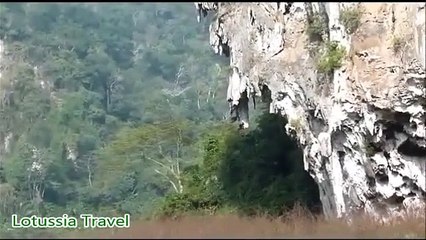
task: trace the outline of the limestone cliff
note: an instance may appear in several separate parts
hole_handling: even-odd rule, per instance
[[[286,116],[289,122],[286,126],[288,133],[296,137],[304,151],[305,168],[318,183],[324,212],[328,216],[345,216],[360,210],[383,219],[401,214],[405,211],[423,208],[426,195],[425,173],[426,169],[426,140],[425,121],[426,117],[425,36],[425,4],[347,3],[277,3],[195,3],[200,17],[210,11],[216,16],[210,27],[210,44],[216,52],[230,57],[230,64],[234,71],[230,77],[228,100],[242,127],[247,127],[249,96],[260,96],[269,89],[271,96],[271,111]],[[319,59],[330,63],[332,56],[327,56],[327,45],[334,44],[345,51],[340,64],[334,64],[332,71],[319,71]],[[309,28],[316,24],[316,20],[324,21],[324,30],[318,41],[309,36]],[[350,11],[360,13],[350,15]]]

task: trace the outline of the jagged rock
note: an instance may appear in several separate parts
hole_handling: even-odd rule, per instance
[[[242,113],[248,118],[247,96],[253,95],[260,96],[265,85],[271,91],[271,111],[282,114],[288,118],[287,132],[296,135],[304,151],[305,168],[318,183],[324,213],[329,217],[350,215],[360,209],[373,216],[384,219],[388,216],[402,215],[401,209],[412,211],[424,205],[426,194],[425,174],[426,170],[426,133],[425,129],[426,113],[425,40],[425,12],[424,3],[409,4],[367,3],[323,3],[284,2],[278,3],[195,3],[200,13],[211,11],[215,13],[215,18],[210,27],[210,44],[216,53],[228,55],[234,71],[230,78],[228,97],[232,109]],[[344,64],[330,75],[325,75],[318,72],[312,50],[317,45],[309,40],[306,32],[308,20],[316,13],[324,18],[328,27],[323,35],[324,39],[337,42],[346,49]],[[360,27],[350,35],[339,20],[342,9],[355,7],[363,10]],[[395,51],[395,40],[398,36],[404,43],[399,51]]]

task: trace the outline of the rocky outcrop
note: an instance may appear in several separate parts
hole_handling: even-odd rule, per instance
[[[210,43],[216,53],[228,56],[234,71],[230,77],[228,96],[231,108],[242,127],[248,127],[248,99],[252,96],[261,96],[264,91],[271,91],[271,111],[288,117],[287,131],[296,137],[304,151],[305,168],[318,183],[324,212],[328,216],[340,217],[361,211],[382,219],[391,216],[401,215],[407,210],[423,214],[426,195],[425,173],[426,169],[426,133],[425,129],[426,113],[425,38],[425,4],[347,3],[195,3],[201,17],[209,11],[216,15],[210,27]],[[322,58],[330,59],[324,49],[327,42],[336,44],[345,50],[341,65],[334,66],[334,71],[320,72],[318,61]],[[317,16],[325,23],[321,41],[312,40],[307,32]],[[341,14],[350,9],[362,13],[358,16],[346,15],[346,25]]]

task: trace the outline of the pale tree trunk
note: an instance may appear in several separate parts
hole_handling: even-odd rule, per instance
[[[176,143],[176,155],[168,157],[163,154],[162,149],[160,144],[159,148],[159,152],[165,159],[169,158],[166,163],[155,160],[151,158],[146,158],[160,167],[154,170],[158,174],[163,177],[169,182],[176,193],[183,193],[184,188],[182,182],[181,178],[180,161],[181,149],[182,143],[181,130],[178,130],[178,137]]]
[[[183,191],[183,186],[181,181],[179,161],[180,160],[176,159],[176,166],[170,165],[172,166],[167,166],[164,164],[158,161],[151,159],[151,161],[152,161],[161,167],[161,171],[160,169],[155,169],[154,171],[158,174],[165,178],[171,185],[177,194],[178,193],[182,193]]]
[[[87,165],[88,177],[89,186],[92,187],[92,173],[91,164],[92,156],[89,156],[87,161]]]
[[[175,164],[176,168],[176,174],[179,188],[181,194],[183,191],[183,186],[181,180],[180,164],[179,160],[181,156],[179,155],[181,155],[180,150],[181,152],[182,137],[181,130],[178,130],[178,138],[176,143],[176,147],[177,151],[176,152]]]
[[[201,105],[202,91],[201,92],[200,87],[197,87],[197,107],[199,111],[201,109]]]
[[[211,91],[211,86],[208,91],[206,102],[208,103],[212,92]]]

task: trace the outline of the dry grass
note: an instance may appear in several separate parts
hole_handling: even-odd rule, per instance
[[[175,219],[142,220],[133,222],[131,228],[127,229],[113,230],[94,230],[71,234],[72,238],[90,237],[91,238],[424,238],[426,237],[425,228],[425,219],[411,219],[404,221],[394,221],[388,225],[384,225],[362,217],[358,217],[351,227],[341,220],[327,221],[319,216],[314,216],[300,208],[298,208],[279,218],[273,219],[261,216],[251,218],[232,215],[204,216],[188,216]]]

